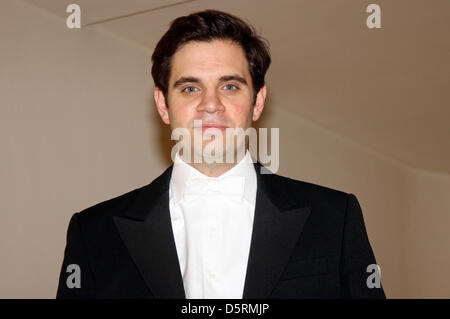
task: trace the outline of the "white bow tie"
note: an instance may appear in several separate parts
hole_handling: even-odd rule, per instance
[[[202,196],[206,196],[214,194],[221,194],[227,198],[241,202],[243,197],[244,192],[245,178],[242,176],[226,176],[226,177],[217,179],[197,178],[190,179],[185,182],[185,188],[183,197],[185,201],[191,201]]]

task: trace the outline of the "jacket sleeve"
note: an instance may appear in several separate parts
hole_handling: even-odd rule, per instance
[[[88,261],[86,246],[83,241],[79,221],[79,213],[75,213],[72,217],[70,221],[67,233],[67,237],[64,258],[60,274],[56,298],[59,299],[68,299],[81,298],[86,299],[95,297],[94,288],[94,280]]]
[[[382,299],[386,298],[381,282],[381,277],[375,278],[381,272],[375,273],[376,262],[374,254],[370,245],[366,230],[360,205],[355,195],[351,194],[348,195],[343,238],[341,256],[340,270],[341,282],[341,298],[364,299],[375,298]]]

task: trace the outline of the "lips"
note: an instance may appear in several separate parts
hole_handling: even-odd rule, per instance
[[[206,130],[210,129],[219,130],[225,130],[228,126],[219,123],[213,122],[202,122],[202,123],[201,127],[203,131]],[[200,126],[195,127],[198,128],[200,128]]]
[[[228,127],[221,124],[215,123],[203,123],[202,126],[203,129],[218,129],[223,130]]]

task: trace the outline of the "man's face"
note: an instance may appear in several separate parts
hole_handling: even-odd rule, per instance
[[[202,125],[201,132],[206,134],[220,131],[223,135],[223,141],[225,145],[225,128],[241,128],[245,130],[253,124],[260,116],[263,108],[266,91],[265,86],[259,91],[254,105],[252,81],[244,51],[238,44],[224,40],[215,40],[211,42],[189,42],[180,48],[173,56],[168,88],[168,100],[166,105],[162,91],[155,89],[155,99],[160,116],[165,123],[170,125],[172,130],[179,128],[186,128],[194,137],[194,120],[202,120]],[[203,147],[212,140],[208,138],[203,140]]]

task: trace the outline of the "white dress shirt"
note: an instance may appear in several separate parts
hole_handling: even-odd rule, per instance
[[[204,298],[213,299],[242,299],[247,267],[253,224],[257,185],[257,177],[250,154],[247,150],[245,157],[232,168],[217,178],[208,177],[185,162],[177,155],[173,167],[169,190],[169,204],[171,220],[186,297],[190,299],[200,299]],[[241,187],[243,187],[242,197],[237,196]]]

